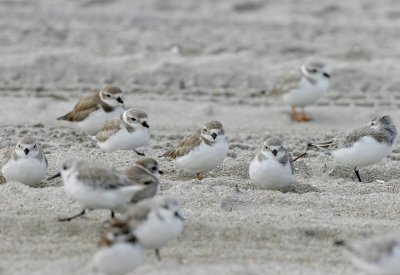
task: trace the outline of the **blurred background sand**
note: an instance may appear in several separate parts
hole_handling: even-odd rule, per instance
[[[399,167],[400,151],[398,146],[388,159],[359,171],[366,183],[357,183],[352,172],[337,167],[330,157],[322,152],[310,151],[308,157],[297,162],[296,184],[292,193],[256,190],[250,183],[247,172],[248,164],[265,138],[275,136],[282,138],[287,148],[296,156],[305,151],[307,142],[320,140],[368,121],[377,114],[390,114],[400,127],[400,28],[400,3],[392,0],[376,1],[303,1],[291,0],[277,1],[237,0],[207,1],[149,0],[125,1],[90,0],[72,1],[50,0],[32,1],[22,0],[0,2],[0,139],[0,155],[20,137],[30,134],[39,140],[49,160],[49,174],[55,173],[66,158],[80,156],[115,166],[122,171],[139,157],[131,152],[102,153],[77,128],[54,119],[70,110],[81,96],[97,90],[107,83],[119,85],[126,93],[126,105],[147,110],[153,138],[145,154],[156,157],[208,120],[217,119],[224,123],[230,142],[229,158],[200,183],[193,180],[193,176],[178,170],[168,160],[161,160],[161,168],[166,172],[161,181],[162,193],[181,196],[186,223],[184,232],[178,241],[161,250],[163,261],[157,262],[151,250],[137,274],[361,274],[332,242],[339,239],[361,239],[368,236],[398,230],[400,223]],[[60,180],[45,183],[39,188],[30,188],[17,183],[0,184],[0,274],[90,274],[87,264],[97,248],[96,243],[109,212],[93,211],[87,217],[67,223],[59,223],[56,218],[80,211],[80,206],[67,197]],[[307,109],[312,121],[306,124],[296,124],[290,120],[290,110],[279,97],[267,96],[276,78],[285,72],[295,71],[304,61],[324,61],[333,77],[329,93]]]

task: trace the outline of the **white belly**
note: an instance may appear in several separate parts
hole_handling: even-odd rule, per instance
[[[292,172],[290,164],[284,166],[275,160],[271,160],[267,159],[260,162],[255,157],[249,167],[249,175],[252,183],[263,189],[279,189],[288,186],[292,184]]]
[[[105,142],[98,142],[98,146],[103,150],[107,152],[110,152],[118,150],[131,150],[148,145],[150,138],[150,134],[148,129],[146,128],[139,129],[134,132],[130,133],[124,128],[115,134],[107,139]]]
[[[86,133],[90,135],[94,135],[99,132],[106,121],[112,118],[119,116],[125,110],[121,107],[117,107],[114,111],[110,112],[105,112],[101,109],[97,110],[93,112],[87,117],[84,120],[77,123],[80,128]]]
[[[301,107],[309,105],[313,103],[317,100],[320,95],[320,93],[314,89],[310,89],[304,90],[294,89],[283,96],[283,99],[285,103],[291,106],[297,106]]]
[[[12,159],[7,163],[3,166],[2,171],[3,176],[5,177],[7,181],[17,181],[29,186],[34,186],[40,184],[44,178],[47,170],[47,166],[44,160],[41,162],[36,159],[28,158],[22,158],[15,161]]]
[[[320,80],[314,85],[310,84],[305,78],[302,78],[297,89],[294,89],[285,94],[283,97],[284,102],[289,105],[303,107],[312,104],[322,95],[328,90],[329,86],[329,80]]]
[[[392,147],[386,144],[382,143],[378,143],[374,138],[370,137],[363,137],[351,147],[332,151],[332,155],[337,162],[342,165],[347,167],[354,168],[358,168],[374,164],[380,161],[391,153]]]
[[[164,246],[169,242],[176,239],[182,231],[183,227],[183,223],[180,219],[170,217],[166,218],[160,219],[156,217],[157,213],[154,211],[149,214],[148,220],[139,225],[135,231],[135,235],[138,239],[141,245],[145,248],[149,249],[153,249],[160,248]],[[163,211],[162,209],[159,211]]]
[[[111,275],[124,275],[128,273],[140,265],[144,262],[144,255],[143,250],[140,246],[136,244],[124,243],[118,243],[109,247],[105,247],[101,249],[95,254],[93,258],[92,265],[94,269],[102,274]]]
[[[112,209],[117,208],[129,202],[132,197],[136,192],[143,187],[137,186],[130,186],[119,188],[111,189],[107,189],[95,188],[85,185],[80,182],[73,176],[71,176],[68,181],[64,181],[64,186],[66,191],[68,195],[74,199],[84,207],[90,209]]]
[[[188,172],[195,173],[202,173],[207,172],[215,168],[224,160],[227,155],[229,145],[225,139],[224,139],[211,146],[207,145],[202,142],[201,144],[186,155],[182,157],[176,158],[174,162],[177,166],[184,170]]]

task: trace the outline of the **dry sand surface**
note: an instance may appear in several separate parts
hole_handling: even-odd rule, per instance
[[[295,156],[305,151],[307,142],[321,140],[340,131],[365,123],[377,114],[391,114],[400,129],[400,46],[399,41],[400,3],[394,0],[374,1],[303,1],[291,0],[277,1],[237,0],[175,1],[157,0],[124,1],[90,0],[0,1],[0,138],[0,155],[20,137],[29,134],[39,140],[49,160],[49,174],[55,173],[66,158],[80,156],[111,165],[121,170],[130,165],[139,157],[132,152],[101,153],[88,138],[70,124],[55,121],[56,117],[71,109],[80,96],[97,90],[109,82],[124,88],[127,106],[138,107],[148,112],[152,135],[151,145],[146,149],[146,155],[156,157],[208,120],[217,119],[224,123],[230,143],[229,157],[200,183],[193,180],[193,176],[179,171],[167,160],[159,160],[165,173],[161,180],[162,193],[180,196],[183,203],[183,214],[187,218],[184,231],[178,240],[161,250],[163,261],[158,262],[150,250],[144,263],[134,274],[360,274],[333,243],[337,239],[361,239],[372,235],[399,230],[400,223],[399,146],[386,160],[360,171],[366,183],[357,183],[353,173],[336,167],[330,156],[318,151],[309,151],[308,157],[296,163],[295,186],[291,192],[257,190],[250,183],[247,170],[250,161],[265,138],[277,135]],[[15,182],[0,185],[0,274],[92,274],[87,265],[97,248],[96,243],[110,212],[93,210],[87,217],[60,224],[56,218],[80,211],[80,206],[66,196],[60,180],[45,183],[39,188],[31,188]],[[326,63],[332,75],[332,86],[329,93],[307,109],[313,120],[305,125],[291,122],[288,109],[279,98],[267,94],[274,80],[285,71],[294,71],[302,62],[318,59]]]

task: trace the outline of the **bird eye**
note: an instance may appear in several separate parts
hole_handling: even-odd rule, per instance
[[[206,133],[208,131],[205,127],[204,130]]]
[[[63,170],[67,170],[68,169],[67,165],[63,165]]]
[[[112,96],[108,94],[105,96],[110,97]]]
[[[152,167],[152,170],[155,171],[157,170],[157,167]]]
[[[313,69],[312,68],[311,73],[317,73],[317,69]]]
[[[264,146],[265,149],[268,149],[268,146]]]
[[[34,145],[33,148],[36,149],[37,147],[37,145]]]
[[[136,119],[132,117],[131,119],[132,121],[136,121]]]
[[[145,184],[143,185],[149,185],[153,182],[149,181],[147,181],[143,183]]]

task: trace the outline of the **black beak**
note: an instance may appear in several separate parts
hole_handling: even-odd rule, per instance
[[[278,151],[274,149],[272,152],[273,155],[276,156],[278,152]]]
[[[58,173],[54,175],[47,178],[47,180],[52,180],[53,179],[61,176],[61,174],[59,171]]]
[[[120,103],[124,104],[122,103],[124,103],[121,97],[118,97],[116,100]]]
[[[24,149],[25,155],[28,155],[29,151],[29,149],[27,148]]]
[[[165,173],[161,170],[159,170],[159,174],[163,174]]]
[[[324,71],[323,75],[328,78],[330,78],[330,74],[329,74],[325,72]]]
[[[216,140],[217,134],[216,133],[212,133],[211,135],[215,141],[215,138]]]
[[[145,120],[142,124],[143,127],[148,128],[149,128],[149,126]]]
[[[176,217],[183,221],[184,219],[180,214],[180,213],[176,211],[174,214],[175,216]]]

